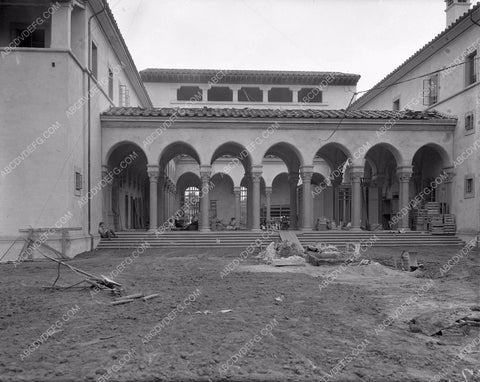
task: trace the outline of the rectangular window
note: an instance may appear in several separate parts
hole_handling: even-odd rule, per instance
[[[11,40],[21,41],[20,42],[17,47],[28,48],[45,48],[45,30],[37,28],[32,32],[28,31],[29,24],[12,24],[11,29]]]
[[[92,43],[91,50],[91,67],[90,67],[92,75],[97,79],[98,79],[98,50],[96,45],[93,41]]]
[[[468,86],[476,82],[477,82],[477,64],[478,60],[477,55],[477,51],[475,51],[466,57],[465,64],[466,87],[467,86]]]
[[[126,85],[119,85],[119,105],[122,107],[129,107],[130,105],[129,89],[128,89]]]
[[[307,103],[322,103],[323,101],[323,96],[322,91],[318,88],[303,88],[298,91],[298,102]]]
[[[395,111],[400,111],[400,99],[398,98],[393,101],[393,105],[392,110]]]
[[[470,174],[465,176],[464,196],[464,198],[472,198],[475,196],[474,179],[474,175],[472,174]]]
[[[109,67],[108,69],[108,92],[109,98],[113,100],[113,72]]]
[[[189,101],[191,102],[202,101],[203,93],[199,86],[182,86],[181,87],[177,89],[177,101]]]
[[[288,88],[279,88],[273,87],[268,93],[268,102],[293,102],[293,92]]]
[[[472,113],[467,113],[465,117],[465,130],[468,131],[473,131],[474,127],[474,114]]]
[[[258,87],[241,87],[238,91],[238,101],[243,102],[263,102],[263,90],[262,90]]]
[[[81,171],[77,170],[75,172],[75,191],[79,191],[83,188],[82,183],[83,183]]]
[[[424,105],[429,106],[434,104],[438,102],[438,75],[434,75],[429,78],[424,80],[423,83],[423,98],[424,96],[423,103]]]

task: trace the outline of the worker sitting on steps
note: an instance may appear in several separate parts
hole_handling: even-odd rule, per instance
[[[98,233],[100,234],[101,238],[108,238],[110,241],[112,237],[117,238],[117,236],[113,230],[106,227],[105,226],[103,222],[100,222],[99,224]]]

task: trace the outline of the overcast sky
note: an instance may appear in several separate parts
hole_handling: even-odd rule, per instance
[[[445,2],[441,0],[109,0],[110,5],[136,64],[139,70],[150,68],[186,68],[338,71],[361,74],[358,90],[367,90],[445,28]]]

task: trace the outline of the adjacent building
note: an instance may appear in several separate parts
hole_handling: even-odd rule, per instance
[[[453,183],[452,191],[453,195],[451,211],[456,216],[458,233],[465,238],[472,237],[480,232],[480,78],[479,68],[480,46],[480,2],[472,8],[469,0],[446,0],[446,29],[408,59],[354,103],[353,108],[359,110],[382,109],[398,110],[435,111],[452,116],[458,120],[452,135],[448,139],[453,142],[453,150],[450,160],[450,172]],[[419,165],[413,168],[412,184],[423,185],[430,180],[419,178],[420,167],[427,160],[435,160],[433,154],[428,152],[426,157],[419,158]],[[420,188],[411,187],[411,198]]]

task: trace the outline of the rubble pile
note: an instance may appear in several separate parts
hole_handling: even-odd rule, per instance
[[[306,262],[305,261],[304,254],[302,248],[297,244],[293,242],[287,241],[283,241],[279,243],[272,242],[267,246],[266,250],[262,251],[256,258],[274,266],[304,266]]]

